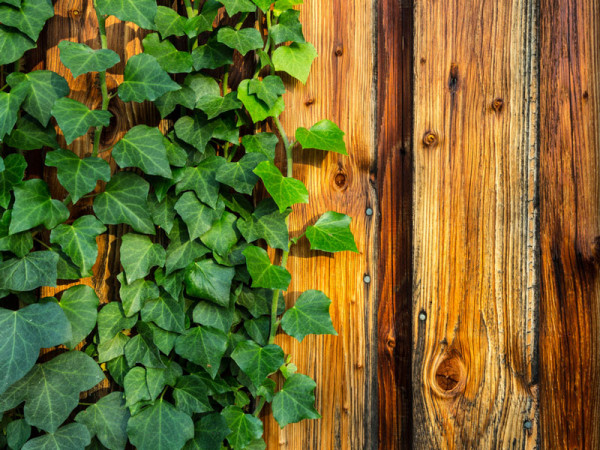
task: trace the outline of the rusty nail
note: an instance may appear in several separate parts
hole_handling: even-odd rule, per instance
[[[432,146],[436,144],[438,139],[435,133],[431,132],[432,131],[428,131],[424,134],[423,139],[423,144],[426,146]]]

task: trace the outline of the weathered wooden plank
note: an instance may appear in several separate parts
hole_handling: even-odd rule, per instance
[[[279,337],[278,342],[293,358],[300,372],[313,376],[317,383],[317,407],[324,418],[317,421],[307,421],[288,426],[282,432],[271,418],[265,430],[268,448],[313,449],[363,449],[376,445],[377,439],[375,307],[375,282],[365,283],[364,278],[368,274],[374,281],[374,216],[366,216],[366,208],[375,209],[370,173],[374,155],[374,103],[372,99],[374,72],[374,13],[373,2],[365,0],[350,2],[343,0],[312,0],[304,2],[300,18],[304,26],[306,38],[316,46],[320,56],[315,62],[306,87],[287,79],[291,92],[285,96],[286,108],[281,120],[288,134],[293,136],[297,126],[311,126],[319,120],[327,118],[336,122],[346,133],[349,156],[312,151],[295,150],[294,156],[297,162],[294,175],[305,182],[311,194],[309,206],[295,209],[291,229],[295,235],[329,209],[353,216],[352,227],[360,253],[342,253],[332,256],[323,253],[309,252],[306,240],[293,249],[288,266],[294,277],[286,298],[289,306],[303,290],[317,288],[332,298],[331,314],[339,336],[307,337],[300,345],[293,339]]]
[[[415,115],[414,142],[415,160],[414,191],[414,324],[413,329],[414,443],[416,448],[522,448],[535,446],[537,438],[536,339],[537,271],[537,125],[538,119],[537,2],[526,0],[509,0],[500,2],[440,1],[424,0],[415,3]]]
[[[541,376],[540,405],[542,442],[545,448],[591,449],[600,447],[600,357],[598,351],[600,343],[600,272],[598,268],[600,221],[600,2],[593,0],[541,0],[541,119],[540,123],[541,143],[540,187],[541,211],[541,328],[540,332]]]
[[[412,439],[412,389],[411,378],[412,338],[412,200],[413,178],[412,126],[413,94],[412,87],[413,65],[413,0],[378,0],[377,53],[377,134],[378,144],[377,167],[378,221],[377,291],[378,305],[378,393],[379,415],[379,449],[408,448]]]

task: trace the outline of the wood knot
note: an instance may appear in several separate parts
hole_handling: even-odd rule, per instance
[[[392,349],[395,348],[396,344],[396,342],[394,338],[388,338],[387,342],[387,346]]]
[[[450,67],[450,72],[448,82],[449,89],[451,93],[455,93],[458,89],[459,85],[459,69],[457,64],[453,63],[452,63]]]
[[[335,177],[335,183],[338,188],[343,188],[346,184],[346,175],[342,173],[338,173]]]
[[[423,57],[421,58],[420,59],[420,64],[424,64],[426,63],[426,59]]]
[[[449,398],[455,397],[465,391],[466,384],[467,372],[461,355],[457,350],[443,351],[435,360],[433,366],[431,385],[433,393],[440,397]]]
[[[582,95],[583,99],[586,100],[588,99],[589,95],[587,90],[585,90]]]
[[[80,10],[75,8],[70,11],[70,15],[74,18],[79,18],[80,14],[81,16],[81,12]]]
[[[335,52],[335,56],[339,57],[343,55],[343,47],[340,45],[338,45],[335,49],[334,54]]]
[[[438,138],[436,134],[432,131],[428,131],[424,134],[423,138],[423,142],[424,146],[428,147],[432,147],[436,146],[438,142]]]
[[[343,192],[347,190],[351,177],[350,175],[342,164],[338,164],[337,170],[332,174],[333,188],[334,189],[340,192]]]
[[[492,103],[492,109],[498,113],[500,113],[502,110],[504,105],[504,101],[503,99],[498,97],[499,98],[495,98]]]
[[[313,105],[315,102],[315,98],[313,97],[309,97],[305,102],[305,106],[308,106],[306,107]]]

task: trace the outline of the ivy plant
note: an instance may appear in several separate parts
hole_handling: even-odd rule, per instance
[[[265,449],[262,418],[270,411],[280,426],[321,417],[315,407],[315,381],[297,371],[292,358],[275,340],[280,331],[301,341],[309,334],[336,334],[329,311],[331,301],[323,291],[308,290],[286,306],[285,295],[293,275],[286,268],[290,251],[304,235],[312,249],[326,252],[357,251],[347,215],[328,210],[299,236],[290,237],[288,226],[295,205],[309,202],[309,193],[303,182],[293,177],[294,153],[309,149],[347,154],[343,131],[326,118],[308,128],[299,128],[291,140],[279,120],[285,109],[283,73],[305,84],[317,51],[304,37],[295,0],[185,0],[181,11],[156,4],[156,0],[93,0],[99,26],[97,42],[59,42],[60,61],[76,77],[91,72],[103,102],[94,110],[71,97],[67,80],[50,70],[22,71],[24,53],[35,47],[46,21],[53,16],[52,0],[0,0],[0,143],[0,448],[27,449],[137,448],[141,450],[194,449]],[[115,225],[126,227],[116,246],[123,272],[117,274],[118,296],[101,301],[94,289],[80,283],[51,298],[40,298],[39,288],[91,276],[98,257],[97,239]],[[114,146],[103,148],[101,136],[111,120],[110,101],[135,102],[151,101],[172,126],[166,132],[144,123],[134,124]],[[109,15],[146,29],[142,52],[124,61],[123,82],[109,94],[105,74],[121,61],[115,49],[107,48],[106,19]],[[42,151],[44,166],[52,167],[67,196],[55,199],[45,181],[30,174],[31,150]],[[255,70],[234,85],[230,80],[235,54],[254,56]],[[93,403],[81,402],[82,394],[107,378],[113,390]],[[76,140],[86,140],[90,134],[90,153],[77,155],[68,147]],[[72,217],[73,206],[83,201],[92,203],[82,216]],[[38,359],[40,349],[60,346],[48,356]],[[221,10],[226,20],[215,20]]]

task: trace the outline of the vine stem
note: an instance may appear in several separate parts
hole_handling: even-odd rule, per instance
[[[192,5],[190,0],[184,0],[185,8],[186,6],[186,11],[188,18],[191,18],[197,15],[198,13],[194,8]]]
[[[108,49],[105,23],[107,18],[98,12],[96,0],[93,3],[94,6],[98,22],[101,45],[102,49]],[[100,87],[102,96],[102,110],[107,112],[110,99],[108,92],[106,78],[106,71],[101,71],[99,74]],[[95,131],[92,156],[96,157],[98,155],[101,135],[104,127],[100,125],[96,127]]]

